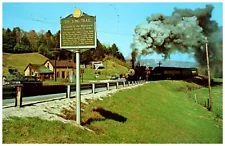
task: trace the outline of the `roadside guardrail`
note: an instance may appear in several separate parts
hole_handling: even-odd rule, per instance
[[[101,88],[106,88],[106,90],[111,90],[110,86],[111,88],[113,85],[117,89],[118,89],[120,85],[120,89],[121,88],[123,88],[127,86],[133,86],[131,85],[141,84],[145,82],[144,80],[136,81],[130,81],[120,80],[122,81],[115,80],[117,81],[103,82],[94,82],[87,84],[81,84],[80,86],[80,90],[85,90],[90,89],[92,90],[92,94],[94,94],[96,93],[96,89]],[[23,92],[27,92],[24,90],[23,89],[23,85],[21,84],[16,84],[12,85],[4,85],[3,88],[3,100],[6,99],[11,99],[15,98],[15,106],[20,107],[22,106],[22,100],[24,96]],[[71,92],[75,92],[76,90],[76,85],[64,85],[63,87],[64,89],[59,90],[61,91],[55,90],[54,93],[51,91],[50,95],[51,94],[62,93],[63,90],[65,94],[66,92],[66,98],[71,98]],[[47,86],[42,86],[41,90],[39,92],[35,91],[35,94],[38,95],[43,95],[43,92],[44,90],[48,90],[50,88]],[[48,95],[49,94],[44,94],[44,95]],[[53,88],[52,86],[51,89]],[[31,95],[34,96],[36,95]],[[122,87],[121,86],[122,84]]]

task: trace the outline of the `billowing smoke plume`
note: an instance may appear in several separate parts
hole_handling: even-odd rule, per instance
[[[203,66],[206,66],[205,43],[205,37],[209,38],[208,39],[208,45],[210,56],[210,61],[212,68],[214,63],[220,63],[222,69],[222,27],[219,28],[217,22],[210,20],[213,9],[213,5],[206,5],[206,8],[193,10],[187,9],[179,9],[175,8],[171,16],[166,16],[162,14],[155,14],[147,18],[147,23],[136,26],[135,30],[134,41],[131,46],[133,50],[136,50],[138,55],[146,55],[151,53],[156,52],[163,55],[165,59],[169,57],[171,53],[178,51],[182,53],[193,53],[198,63]]]

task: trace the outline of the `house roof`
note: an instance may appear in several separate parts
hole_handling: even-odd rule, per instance
[[[26,68],[25,67],[24,71],[29,67],[30,67],[36,71],[37,71],[42,64],[30,64],[32,63],[28,64]]]
[[[42,64],[30,64],[32,63],[28,64],[28,65],[25,69],[24,71],[29,67],[36,71],[40,73],[53,73],[53,71],[52,71],[47,68]]]
[[[57,68],[68,68],[66,67],[71,68],[75,68],[75,63],[71,60],[56,60],[56,66],[55,64],[55,60],[47,60],[44,64],[48,61],[52,64],[55,69],[55,65]]]

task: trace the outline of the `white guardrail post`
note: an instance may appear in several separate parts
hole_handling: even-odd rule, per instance
[[[119,84],[120,83],[116,82],[116,89],[118,89]]]
[[[125,87],[125,81],[123,81],[123,87]]]
[[[71,94],[71,90],[70,85],[67,85],[67,98],[70,98]]]
[[[107,90],[109,90],[109,82],[107,82]]]
[[[95,84],[93,82],[92,87],[92,93],[95,94]]]
[[[21,86],[17,86],[19,87],[16,87],[16,101],[15,106],[19,108],[22,107],[22,98],[21,91],[22,87]]]

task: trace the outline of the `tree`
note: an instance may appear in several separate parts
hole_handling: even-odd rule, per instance
[[[14,36],[16,40],[16,43],[20,43],[21,41],[22,36],[23,38],[24,33],[19,27],[15,27],[14,29],[13,27],[13,34],[16,36]]]
[[[105,57],[105,55],[104,48],[103,47],[99,40],[97,40],[97,46],[93,55],[94,58],[92,59],[101,60]]]
[[[14,36],[16,36],[15,32],[13,32],[8,28],[5,32],[5,34],[3,36],[3,52],[5,52],[12,53],[13,51],[14,46],[16,45],[16,37]]]
[[[16,53],[21,52],[22,48],[21,44],[18,43],[14,46],[13,51],[14,52],[18,52]]]
[[[115,57],[119,59],[120,60],[125,61],[125,59],[122,53],[121,52],[117,52]]]
[[[36,30],[32,30],[27,33],[27,38],[29,39],[31,46],[32,52],[37,52],[38,50],[38,43],[37,45],[38,40],[38,36],[36,32],[34,31]]]
[[[41,44],[38,49],[38,52],[43,55],[46,56],[47,56],[49,50],[48,49],[46,45],[42,44]]]
[[[95,49],[87,49],[86,51],[82,52],[80,58],[80,62],[83,64],[89,64],[93,59],[93,50]]]
[[[54,44],[55,46],[53,47],[58,48],[60,48],[60,31],[56,31],[58,32],[53,36],[54,40]]]
[[[53,36],[50,30],[49,30],[45,33],[44,38],[46,40],[46,44],[48,48],[54,48],[55,47],[54,40]]]
[[[26,51],[26,53],[31,52],[32,52],[31,44],[29,40],[25,34],[21,39],[21,43],[22,49],[21,51],[25,53]]]
[[[114,56],[115,56],[118,51],[119,51],[118,48],[114,42],[111,47],[109,49],[109,53]]]

